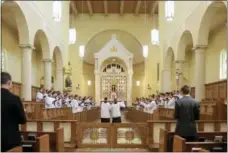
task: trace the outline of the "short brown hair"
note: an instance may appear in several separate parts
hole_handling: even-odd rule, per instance
[[[188,85],[184,85],[184,87],[183,85],[181,89],[180,89],[183,94],[186,95],[190,93],[190,87]]]

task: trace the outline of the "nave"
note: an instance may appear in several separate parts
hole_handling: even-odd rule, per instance
[[[1,1],[2,14],[1,33],[2,37],[1,56],[1,71],[9,73],[12,77],[12,87],[7,89],[21,99],[27,119],[26,123],[20,125],[20,132],[22,145],[14,149],[18,152],[22,149],[41,152],[62,152],[98,151],[155,152],[175,151],[180,152],[190,151],[211,152],[225,150],[227,131],[227,46],[226,38],[227,28],[227,3],[223,1],[141,1],[119,0],[108,1],[104,0],[84,1]],[[182,98],[180,91],[185,84],[190,88],[190,96],[199,102],[199,120],[195,121],[199,138],[194,142],[189,142],[186,138],[178,136],[174,133],[178,120],[175,115],[177,101]],[[101,123],[101,103],[106,96],[111,105],[114,99],[125,104],[126,108],[121,111],[122,123]],[[188,135],[189,128],[185,128]]]

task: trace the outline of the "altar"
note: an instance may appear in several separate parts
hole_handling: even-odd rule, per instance
[[[107,97],[112,102],[115,98],[119,101],[127,101],[127,105],[131,107],[132,95],[132,79],[133,71],[132,67],[133,59],[133,54],[126,49],[117,39],[115,35],[112,35],[111,40],[105,44],[103,48],[100,51],[94,55],[95,61],[95,98],[98,106],[103,99]]]

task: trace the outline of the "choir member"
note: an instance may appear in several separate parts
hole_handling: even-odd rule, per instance
[[[101,104],[101,122],[104,123],[110,123],[110,114],[111,106],[109,102],[108,104],[107,97],[105,97],[103,102]]]
[[[36,97],[36,102],[38,102],[42,101],[44,96],[43,93],[43,89],[39,89],[41,90],[37,92]]]
[[[117,102],[117,100],[115,97],[114,101],[115,102],[111,104],[112,119],[112,123],[121,123],[121,108],[125,108],[125,106],[124,102]]]

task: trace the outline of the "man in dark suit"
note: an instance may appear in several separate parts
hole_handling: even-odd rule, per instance
[[[185,85],[181,88],[181,93],[183,96],[182,98],[176,101],[175,106],[175,118],[177,121],[177,123],[175,133],[176,134],[186,139],[186,141],[195,141],[197,137],[197,130],[195,120],[199,120],[200,116],[200,107],[199,102],[198,102],[192,98],[189,94],[190,93],[190,89],[189,86]]]
[[[21,140],[19,128],[19,124],[23,124],[26,122],[26,118],[22,103],[19,97],[13,94],[8,90],[12,87],[12,82],[10,74],[5,72],[1,72],[1,121],[1,151],[4,152],[9,150],[17,146],[21,145]]]

